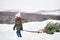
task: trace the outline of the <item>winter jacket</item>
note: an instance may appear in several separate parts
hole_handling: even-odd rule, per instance
[[[16,19],[15,17],[15,25],[13,29],[17,28],[15,29],[17,30],[23,30],[22,25],[22,23],[21,18],[17,17]]]

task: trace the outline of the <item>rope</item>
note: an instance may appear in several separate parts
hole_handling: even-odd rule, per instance
[[[35,31],[23,30],[23,31],[35,33],[41,33],[43,32]]]

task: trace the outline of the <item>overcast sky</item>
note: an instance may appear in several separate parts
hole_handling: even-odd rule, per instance
[[[11,9],[20,10],[26,12],[35,12],[41,10],[49,10],[60,9],[60,0],[0,0],[0,10],[6,10]]]

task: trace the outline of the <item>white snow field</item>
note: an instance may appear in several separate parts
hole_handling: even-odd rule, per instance
[[[20,38],[21,37],[18,38],[16,34],[16,29],[14,32],[13,28],[14,24],[0,24],[0,40],[60,40],[60,33],[56,33],[51,35],[50,34],[42,33],[38,33],[40,34],[31,32],[21,31],[22,37]],[[25,30],[34,31],[38,31],[39,29],[43,29],[47,24],[48,23],[51,21],[56,22],[60,22],[60,21],[56,20],[44,20],[46,21],[38,22],[33,22],[23,23],[23,29]]]

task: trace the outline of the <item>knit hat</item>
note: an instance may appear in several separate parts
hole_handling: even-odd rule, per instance
[[[16,18],[17,17],[21,17],[21,13],[20,12],[16,14],[15,17]]]

